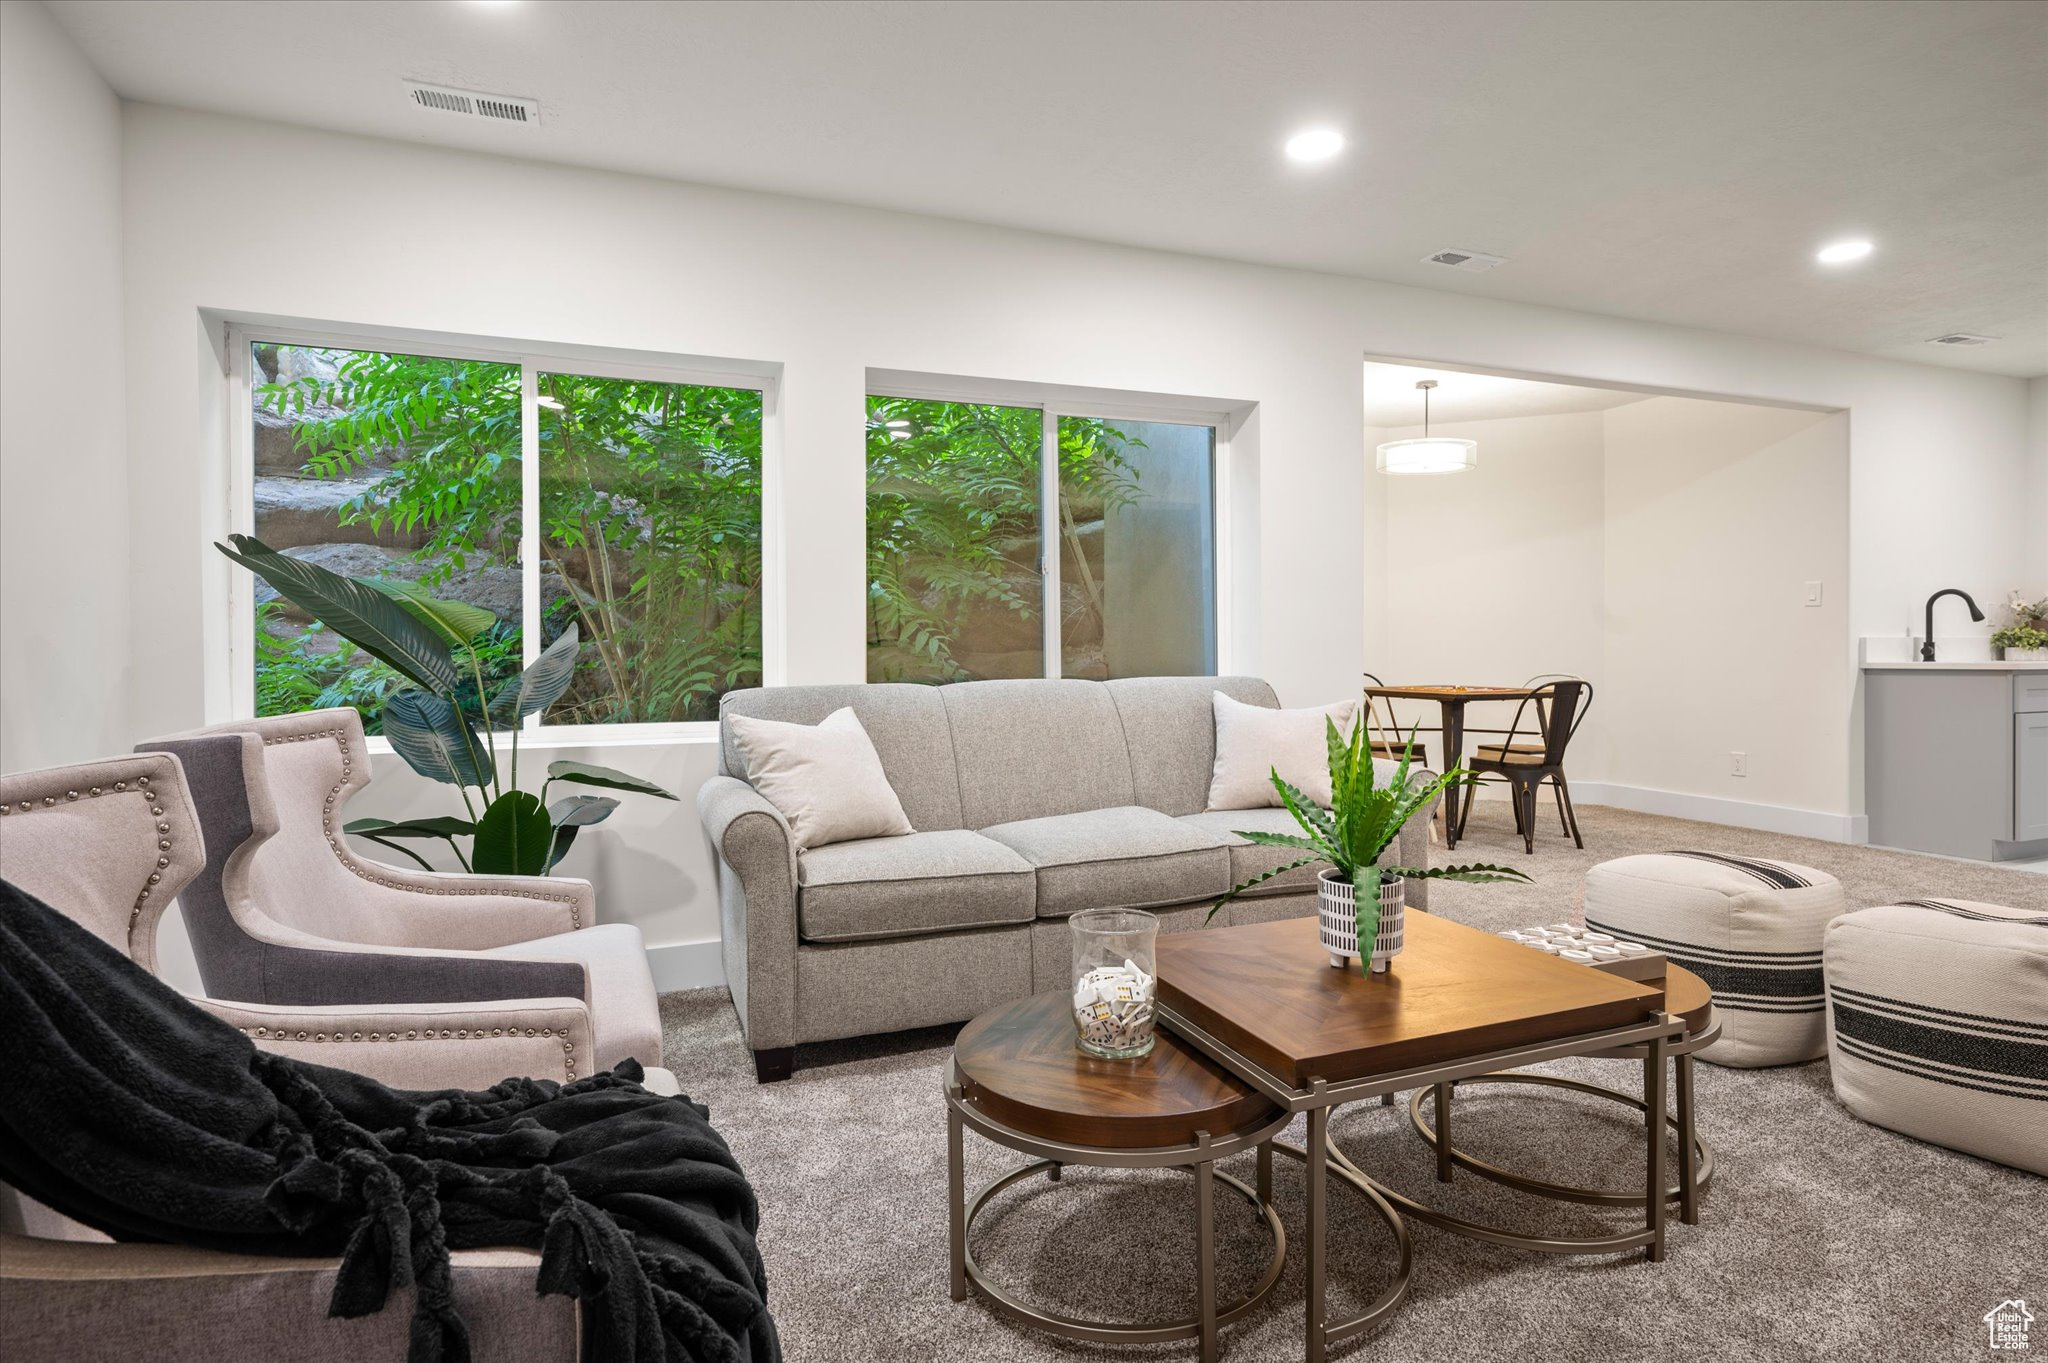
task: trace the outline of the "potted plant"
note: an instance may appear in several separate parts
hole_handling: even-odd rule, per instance
[[[2016,589],[2011,594],[2007,605],[2012,617],[2012,624],[1993,632],[1990,643],[1999,648],[2005,661],[2048,661],[2048,598],[2028,603]]]
[[[1330,863],[1318,876],[1320,938],[1334,968],[1344,969],[1350,957],[1359,955],[1364,973],[1384,972],[1401,945],[1406,882],[1411,879],[1443,879],[1477,883],[1530,880],[1521,870],[1479,863],[1441,868],[1380,867],[1377,863],[1408,820],[1442,793],[1468,783],[1472,776],[1461,767],[1429,780],[1410,770],[1414,739],[1413,730],[1395,772],[1379,785],[1363,722],[1355,723],[1348,741],[1328,719],[1326,739],[1332,788],[1332,805],[1325,810],[1273,770],[1270,777],[1284,805],[1303,830],[1301,835],[1240,831],[1237,835],[1255,844],[1301,851],[1307,855],[1237,884],[1211,907],[1210,918],[1235,896],[1274,877],[1320,862]]]
[[[538,876],[552,872],[581,830],[606,818],[621,803],[613,797],[579,793],[545,803],[552,784],[577,785],[677,799],[659,786],[615,769],[570,761],[552,762],[538,796],[518,787],[520,722],[554,703],[566,692],[575,672],[581,642],[574,623],[530,665],[488,697],[473,643],[498,625],[496,614],[473,604],[434,598],[416,583],[390,579],[348,577],[278,552],[252,537],[232,534],[220,552],[251,570],[287,600],[410,682],[387,696],[383,716],[384,735],[417,774],[458,787],[468,818],[451,816],[403,821],[368,818],[349,822],[343,830],[408,856],[425,869],[434,869],[400,840],[446,840],[464,869],[482,874]],[[498,760],[495,730],[509,730],[510,776]],[[464,677],[458,648],[470,669]],[[457,838],[469,839],[467,855]]]

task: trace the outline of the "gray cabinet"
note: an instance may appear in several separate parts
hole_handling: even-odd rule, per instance
[[[1865,674],[1865,777],[1870,842],[1986,861],[2048,852],[2048,669],[1979,664],[1974,666],[1907,665],[1867,667]]]
[[[2021,842],[2048,840],[2048,711],[2015,715],[2016,791],[2014,840]]]

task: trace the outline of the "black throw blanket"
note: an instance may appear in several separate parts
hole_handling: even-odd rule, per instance
[[[585,1356],[608,1363],[773,1363],[781,1357],[754,1235],[759,1215],[752,1189],[701,1105],[646,1092],[635,1061],[571,1084],[511,1078],[484,1092],[394,1090],[365,1077],[266,1053],[41,901],[0,881],[0,1028],[9,1054],[0,1067],[0,1180],[117,1240],[167,1243],[254,1254],[340,1256],[329,1313],[350,1318],[380,1311],[392,1287],[415,1287],[410,1363],[461,1363],[469,1357],[468,1333],[451,1297],[450,1249],[521,1246],[541,1251],[536,1291],[581,1299]]]

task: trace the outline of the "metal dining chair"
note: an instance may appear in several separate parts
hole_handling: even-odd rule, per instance
[[[1510,787],[1517,829],[1525,839],[1525,852],[1533,853],[1536,793],[1545,780],[1551,782],[1556,795],[1561,827],[1581,850],[1584,846],[1563,767],[1567,748],[1591,707],[1594,689],[1585,679],[1567,674],[1541,674],[1526,683],[1532,693],[1519,704],[1505,740],[1499,743],[1480,743],[1465,765],[1475,778],[1467,787],[1457,826],[1459,839],[1464,837],[1479,781],[1500,780]],[[1527,733],[1532,742],[1518,743],[1532,702],[1536,713]]]

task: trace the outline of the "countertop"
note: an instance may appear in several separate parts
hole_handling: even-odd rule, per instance
[[[1941,662],[1913,662],[1867,662],[1861,665],[1863,671],[1910,672],[1962,671],[2025,673],[2048,672],[2048,662],[1969,661]]]

